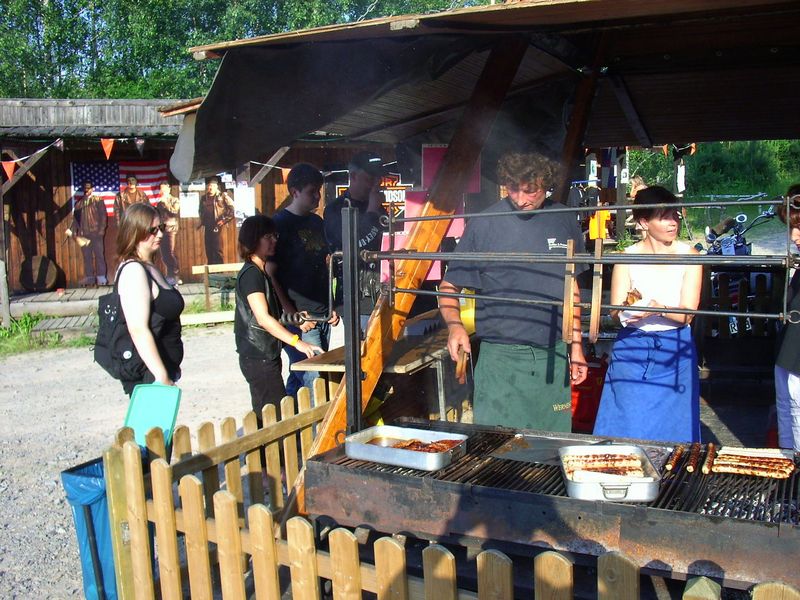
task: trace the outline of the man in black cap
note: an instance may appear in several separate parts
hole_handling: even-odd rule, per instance
[[[347,200],[358,209],[358,250],[380,251],[384,227],[379,222],[381,216],[387,214],[383,207],[384,195],[380,188],[381,179],[385,173],[382,159],[374,152],[364,151],[354,155],[348,165],[350,184],[347,190],[324,208],[324,223],[325,233],[331,252],[342,251],[342,219],[341,212]],[[361,295],[361,315],[370,315],[377,298],[380,286],[379,262],[361,264],[359,283]],[[338,309],[342,303],[342,291],[341,268],[337,274],[337,281],[335,303]],[[362,324],[367,320],[362,318]]]

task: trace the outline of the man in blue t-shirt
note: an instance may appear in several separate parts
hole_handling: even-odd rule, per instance
[[[476,333],[481,342],[479,357],[475,372],[474,423],[567,432],[571,429],[571,384],[579,384],[586,378],[587,368],[582,347],[579,309],[575,308],[572,341],[569,348],[561,339],[562,307],[548,302],[563,302],[565,267],[564,263],[522,262],[490,262],[477,259],[473,262],[451,261],[439,289],[443,292],[457,292],[470,287],[482,295],[545,301],[541,304],[521,304],[492,299],[477,301]],[[504,156],[498,163],[498,182],[507,189],[509,195],[482,212],[537,211],[533,212],[470,219],[455,252],[527,253],[565,255],[568,239],[574,240],[576,251],[584,251],[583,237],[574,214],[550,212],[552,208],[563,207],[547,199],[547,192],[555,183],[560,165],[541,155],[516,153]],[[461,321],[458,298],[441,297],[440,310],[449,331],[448,348],[452,359],[456,361],[460,350],[471,353],[470,339]],[[581,301],[577,285],[572,289],[576,301]],[[586,265],[576,265],[576,275],[584,270]]]
[[[292,168],[287,178],[287,185],[291,198],[290,204],[273,216],[278,237],[275,255],[265,266],[274,284],[283,312],[290,313],[303,312],[314,315],[322,315],[328,312],[329,285],[327,264],[329,253],[322,219],[314,212],[319,204],[323,176],[317,168],[307,163],[299,163]],[[330,328],[338,323],[338,316],[334,313],[327,322],[306,321],[294,330],[304,341],[327,350],[329,346]],[[312,390],[313,381],[319,376],[319,372],[295,372],[290,370],[286,385],[287,395],[296,396],[297,389],[304,385]],[[305,355],[290,347],[285,347],[290,364],[305,359]]]

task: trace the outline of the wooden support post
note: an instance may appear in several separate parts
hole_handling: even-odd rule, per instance
[[[2,326],[8,329],[11,325],[10,304],[10,297],[7,272],[7,257],[6,238],[5,234],[6,228],[5,210],[4,203],[4,190],[0,189],[0,315],[2,318]]]
[[[205,306],[207,311],[211,310],[210,284],[209,277],[209,266],[205,265],[203,274],[203,278],[205,297]]]
[[[599,334],[600,320],[601,312],[600,308],[602,297],[603,273],[603,265],[597,262],[593,265],[592,288],[590,313],[589,336],[589,342],[593,344],[597,341]],[[595,244],[594,258],[598,259],[602,258],[603,246],[603,239],[596,239]]]
[[[573,338],[574,318],[574,277],[575,267],[574,263],[567,263],[565,266],[564,291],[564,299],[562,315],[562,338],[565,343],[570,344]],[[573,258],[575,253],[574,240],[570,239],[567,242],[567,247],[566,254],[567,258]]]
[[[290,146],[283,146],[276,151],[267,161],[267,162],[251,179],[249,184],[251,187],[261,182],[266,175],[275,167],[277,162],[288,152]]]
[[[469,103],[465,109],[421,212],[421,216],[453,215],[468,183],[463,174],[471,172],[491,131],[495,119],[529,44],[527,38],[508,35],[504,37],[493,49],[485,64]],[[371,316],[362,350],[362,369],[366,377],[362,382],[362,411],[371,397],[394,343],[398,339],[416,296],[410,293],[397,293],[394,297],[394,305],[390,305],[384,295],[379,299]],[[312,456],[335,447],[337,433],[346,429],[346,391],[343,382],[338,388],[310,452]],[[430,252],[437,251],[450,224],[448,220],[415,222],[406,245],[409,251]],[[398,261],[396,272],[396,286],[402,288],[417,289],[431,267],[432,261]],[[297,510],[304,511],[303,479],[302,474],[296,482],[282,519],[282,524]]]
[[[121,447],[111,447],[104,452],[103,459],[108,504],[111,541],[114,557],[114,565],[118,598],[122,600],[132,600],[134,596],[134,585],[129,525],[127,513],[125,470]]]
[[[570,119],[562,153],[562,172],[554,193],[554,199],[559,202],[565,200],[569,187],[570,170],[577,162],[583,149],[583,142],[591,108],[598,82],[601,66],[605,59],[607,44],[607,34],[602,33],[595,52],[594,60],[589,74],[579,82],[576,88],[573,109]]]

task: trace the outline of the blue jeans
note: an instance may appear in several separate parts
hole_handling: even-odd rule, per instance
[[[319,372],[309,371],[292,371],[291,367],[294,363],[307,358],[306,355],[300,352],[293,347],[289,346],[284,347],[289,359],[290,365],[290,371],[286,383],[286,394],[295,397],[299,388],[304,386],[309,388],[313,393],[313,383],[319,376]],[[321,347],[325,352],[328,349],[331,327],[329,323],[317,323],[315,328],[303,333],[298,328],[292,327],[286,327],[292,332],[300,335],[302,340],[307,343]]]

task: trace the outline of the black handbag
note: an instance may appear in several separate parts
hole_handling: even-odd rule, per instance
[[[99,325],[94,347],[94,360],[107,372],[113,377],[121,381],[137,381],[143,378],[147,370],[146,365],[139,355],[128,330],[118,291],[118,284],[120,269],[115,280],[113,291],[100,297],[98,301],[98,309]],[[149,272],[145,266],[149,284],[153,280]]]

